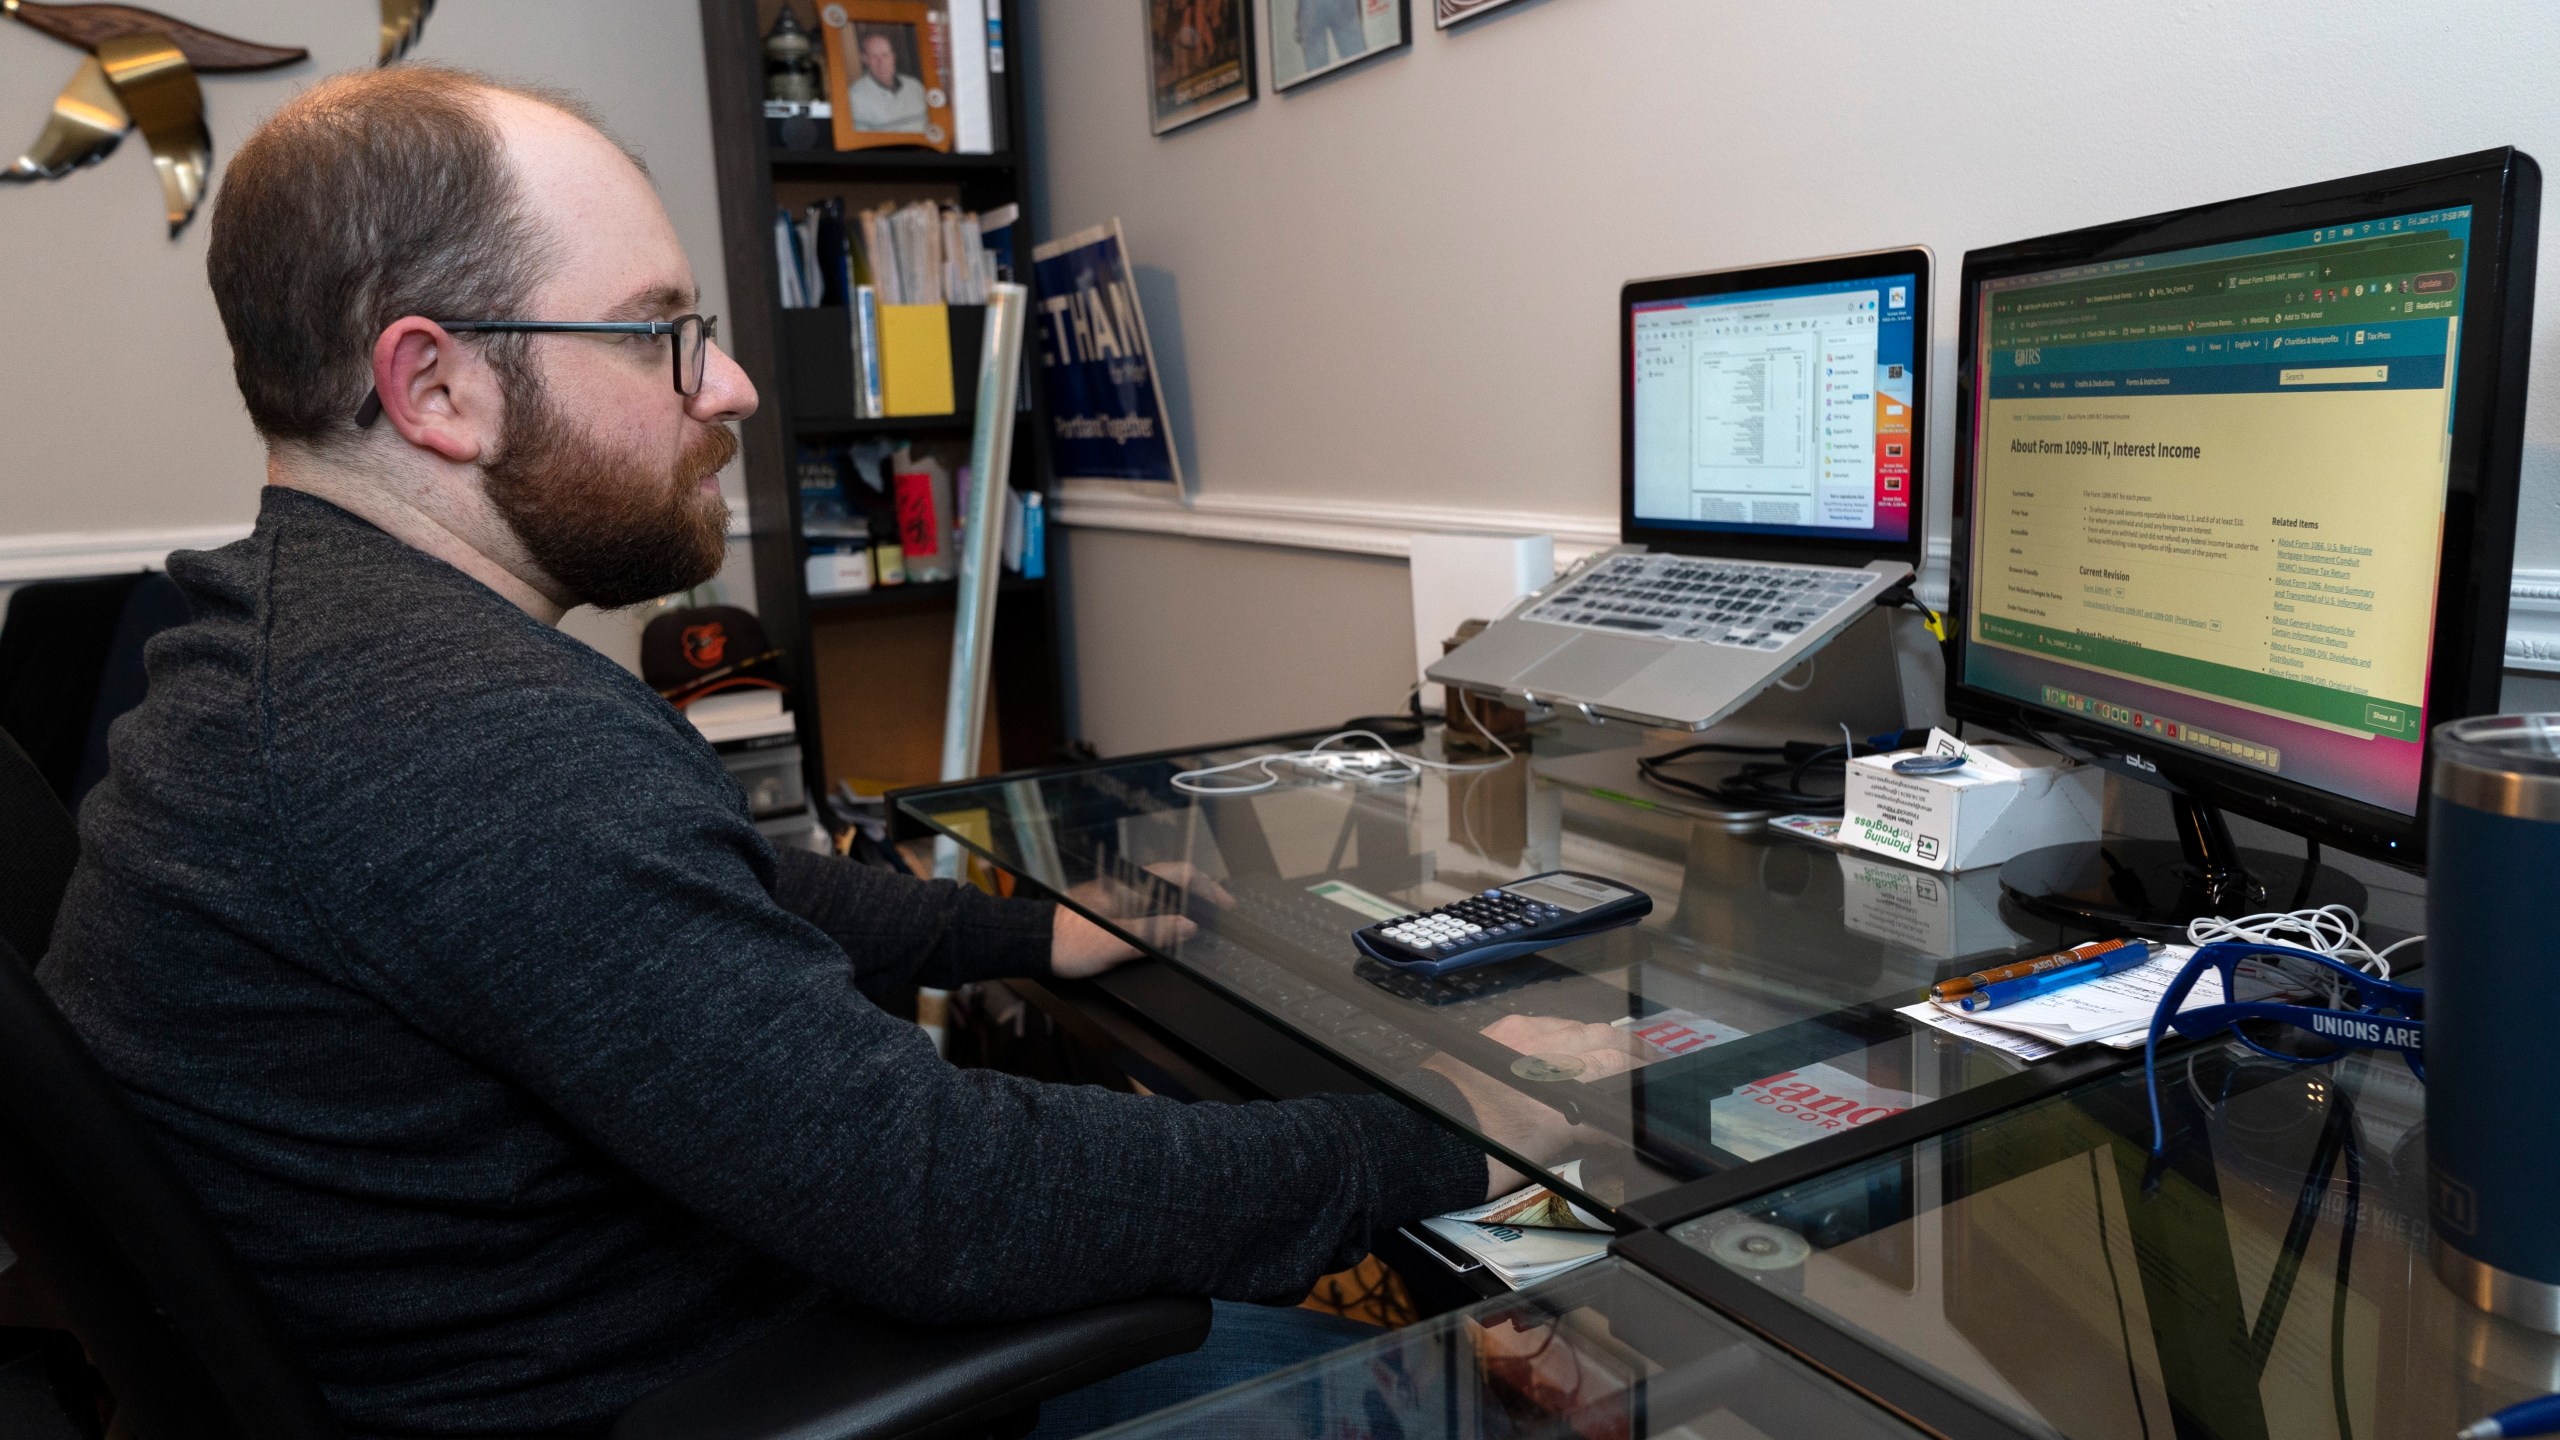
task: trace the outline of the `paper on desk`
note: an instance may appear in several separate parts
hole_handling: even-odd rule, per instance
[[[1534,1185],[1482,1205],[1426,1219],[1423,1224],[1431,1233],[1480,1262],[1515,1289],[1603,1257],[1612,1235],[1606,1224],[1542,1185]],[[1556,1172],[1566,1184],[1580,1185],[1580,1161],[1573,1161]]]
[[[1898,1012],[1919,1022],[1975,1043],[2016,1055],[2028,1061],[2040,1060],[2062,1052],[2065,1047],[2029,1035],[2012,1032],[1981,1023],[1923,1000]]]
[[[2142,1044],[2161,998],[2195,951],[2190,945],[2161,945],[2146,964],[2124,972],[1995,1009],[1966,1014],[1926,1001],[1900,1009],[1905,1016],[1952,1033],[1965,1034],[1968,1027],[1990,1027],[2061,1047],[2103,1041],[2124,1048]],[[2203,975],[2181,1010],[2223,1003],[2219,975]]]

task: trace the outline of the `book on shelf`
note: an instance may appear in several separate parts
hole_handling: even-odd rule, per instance
[[[876,418],[886,415],[883,369],[881,363],[880,333],[880,312],[876,287],[868,283],[855,286],[851,319],[853,330],[855,394],[855,415],[864,418]]]

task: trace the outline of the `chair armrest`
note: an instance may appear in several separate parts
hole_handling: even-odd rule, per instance
[[[1196,1349],[1207,1337],[1211,1311],[1205,1299],[1149,1299],[1118,1303],[1036,1320],[951,1328],[900,1325],[848,1307],[819,1311],[640,1399],[616,1421],[611,1440],[918,1440],[980,1431],[1037,1403],[1147,1363]]]

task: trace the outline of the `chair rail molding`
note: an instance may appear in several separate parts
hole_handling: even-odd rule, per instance
[[[1055,518],[1065,526],[1403,559],[1416,532],[1476,531],[1554,535],[1560,564],[1617,543],[1615,518],[1437,505],[1206,495],[1185,504],[1109,488],[1066,487]],[[42,580],[162,568],[173,550],[217,548],[247,536],[252,526],[241,524],[0,536],[0,587]],[[2560,674],[2560,569],[2518,568],[2512,575],[2504,663],[2509,670]],[[1947,540],[1932,535],[1923,567],[1922,593],[1943,604]],[[747,529],[743,513],[732,520],[733,538]]]
[[[0,537],[0,585],[13,585],[37,580],[114,574],[129,571],[163,568],[171,551],[218,548],[248,536],[252,528],[249,522],[226,525],[59,532]]]
[[[2513,572],[2510,591],[2510,612],[2503,660],[2507,669],[2560,674],[2560,569],[2518,569]]]
[[[1618,542],[1616,517],[1430,505],[1203,493],[1186,502],[1136,493],[1120,486],[1067,483],[1054,517],[1064,526],[1405,559],[1415,533],[1461,531],[1554,535],[1559,566]],[[2519,568],[2513,573],[2503,665],[2511,670],[2560,674],[2560,569]],[[1923,561],[1920,593],[1933,604],[1945,604],[1949,538],[1932,534]]]

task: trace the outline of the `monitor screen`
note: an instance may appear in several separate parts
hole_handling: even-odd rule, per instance
[[[1626,330],[1631,348],[1631,524],[1653,530],[1812,539],[1846,544],[1907,542],[1914,535],[1915,367],[1924,294],[1916,272],[1680,296],[1630,296]]]
[[[2461,205],[1985,280],[1972,292],[1970,546],[1963,684],[2123,733],[2152,753],[2184,753],[2407,815],[2419,805],[2471,211]]]

